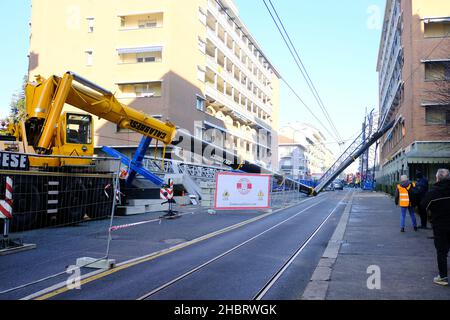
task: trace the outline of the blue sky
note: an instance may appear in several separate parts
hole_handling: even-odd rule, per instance
[[[31,10],[30,8],[31,4],[31,0],[15,0],[13,1],[0,1],[0,18],[1,23],[0,32],[0,39],[2,39],[2,50],[0,50],[0,118],[5,118],[9,113],[9,107],[13,93],[19,90],[21,86],[23,77],[27,74],[28,63],[29,33],[29,25]]]
[[[310,75],[342,138],[347,139],[353,136],[360,128],[366,109],[378,108],[378,103],[376,63],[381,30],[379,26],[384,12],[385,0],[320,0],[316,1],[280,0],[272,0],[280,15]],[[17,0],[13,1],[0,1],[0,17],[3,25],[0,32],[3,45],[0,62],[0,119],[8,114],[12,94],[20,88],[23,75],[27,72],[27,57],[29,41],[30,0]],[[290,83],[324,123],[324,117],[296,67],[261,0],[235,0],[240,10],[241,17],[275,66],[286,80]],[[283,84],[281,90],[281,125],[290,121],[310,122],[315,125],[328,136],[325,131]],[[336,144],[329,144],[330,148],[336,149]]]

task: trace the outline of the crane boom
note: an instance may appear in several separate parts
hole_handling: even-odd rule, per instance
[[[53,135],[54,126],[61,113],[64,102],[96,116],[117,124],[120,128],[133,130],[151,138],[167,144],[171,143],[176,134],[176,126],[168,122],[165,123],[125,105],[119,102],[111,92],[71,72],[67,72],[62,78],[54,76],[46,80],[39,77],[37,86],[31,85],[27,92],[32,90],[32,95],[39,94],[36,104],[32,103],[37,99],[27,97],[31,104],[26,106],[29,113],[33,114],[38,118],[45,118],[45,123],[43,127],[43,131],[37,146],[41,150],[48,150],[51,145],[51,138]],[[73,82],[76,81],[85,87],[76,86]],[[47,115],[38,111],[49,110]],[[42,87],[42,92],[37,92],[39,87]],[[53,103],[50,97],[55,96]]]

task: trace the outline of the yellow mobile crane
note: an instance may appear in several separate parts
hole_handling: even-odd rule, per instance
[[[133,130],[167,145],[171,143],[175,136],[176,130],[175,126],[169,122],[165,123],[120,103],[111,92],[71,72],[67,72],[62,78],[55,76],[45,79],[38,75],[36,83],[29,83],[25,88],[26,111],[26,119],[19,123],[9,125],[9,132],[16,138],[18,151],[30,154],[38,154],[68,156],[93,156],[94,150],[92,135],[93,131],[93,123],[91,115],[68,112],[62,113],[63,105],[68,104],[94,115],[117,124],[120,128]],[[30,166],[76,166],[88,164],[87,160],[75,158],[30,157]],[[78,86],[73,83],[77,82],[84,86]]]
[[[62,77],[52,76],[47,79],[37,75],[36,82],[27,83],[25,91],[26,117],[18,123],[9,123],[5,134],[0,135],[0,185],[5,186],[6,177],[13,177],[13,219],[11,227],[22,230],[34,227],[38,224],[45,224],[50,216],[66,222],[80,221],[87,213],[92,218],[110,215],[113,197],[104,192],[104,187],[112,183],[111,175],[105,175],[105,168],[97,168],[98,159],[94,158],[93,125],[93,115],[115,123],[121,128],[134,130],[151,139],[155,139],[166,145],[171,143],[176,133],[176,127],[169,122],[163,122],[120,103],[111,92],[71,72],[67,72]],[[62,112],[65,103],[89,113]],[[0,190],[0,199],[4,199],[5,193],[3,186]]]

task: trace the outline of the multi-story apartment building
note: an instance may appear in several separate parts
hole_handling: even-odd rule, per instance
[[[220,144],[227,140],[226,147],[235,150],[247,160],[252,161],[265,157],[264,165],[277,164],[277,129],[279,106],[279,75],[239,17],[237,7],[232,0],[116,0],[107,2],[90,0],[33,0],[32,7],[29,78],[39,73],[43,76],[62,73],[71,70],[114,92],[121,102],[156,117],[167,119],[196,136]],[[109,145],[121,149],[126,153],[136,147],[140,139],[138,134],[117,128],[115,124],[96,118],[95,133],[95,146]],[[218,133],[226,134],[228,139],[217,139]]]
[[[278,138],[279,144],[278,148],[279,160],[279,167],[280,171],[290,178],[297,179],[308,179],[310,176],[310,170],[309,172],[307,149],[304,144],[297,142],[292,137],[290,138],[279,134]]]
[[[450,2],[439,0],[388,0],[387,2],[379,52],[377,69],[379,76],[380,126],[394,120],[396,125],[381,139],[380,152],[380,170],[377,181],[385,185],[391,185],[399,180],[400,175],[407,174],[413,178],[418,170],[429,176],[433,182],[437,167],[448,166],[450,162],[450,93],[446,98],[438,93],[443,86],[448,86],[450,77]]]
[[[298,170],[299,176],[303,175],[303,178],[319,177],[328,170],[334,162],[335,158],[333,154],[327,146],[326,138],[319,130],[310,124],[298,123],[292,123],[281,127],[279,131],[279,142],[280,170],[285,172],[290,175],[294,175]],[[286,172],[287,167],[292,167],[292,172]]]

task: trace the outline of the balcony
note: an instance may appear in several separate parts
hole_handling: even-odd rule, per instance
[[[243,109],[235,102],[233,98],[226,95],[220,92],[214,88],[210,85],[206,85],[205,94],[214,100],[215,100],[215,104],[218,104],[223,107],[230,109],[235,115],[244,121],[252,123],[255,123],[255,116]]]
[[[122,99],[146,98],[161,97],[162,93],[162,81],[155,81],[153,82],[144,82],[138,83],[134,82],[128,83],[119,83],[120,94],[117,96]]]
[[[258,88],[263,91],[265,95],[270,97],[272,94],[270,87],[266,85],[262,82],[255,76],[253,72],[249,71],[248,67],[243,63],[242,63],[241,59],[237,57],[232,49],[230,49],[216,33],[216,32],[208,27],[207,30],[207,38],[230,60],[234,65],[238,67],[243,74],[250,79],[253,83],[258,84]]]
[[[234,30],[230,34],[235,42],[241,45],[239,45],[251,60],[254,64],[258,65],[259,69],[261,69],[266,78],[270,80],[272,76],[270,72],[264,65],[251,49],[250,49],[248,44],[242,40],[242,37],[238,36],[234,28],[234,24],[230,24],[227,16],[220,12],[217,3],[213,0],[208,2],[208,9],[210,12],[219,23],[227,28],[231,28]]]
[[[125,13],[119,15],[120,21],[120,30],[150,29],[161,28],[163,27],[164,15],[163,11],[154,11],[152,12],[147,12]]]
[[[219,75],[226,82],[230,84],[249,100],[256,105],[267,114],[271,115],[273,111],[271,107],[263,103],[263,101],[252,92],[254,91],[249,90],[246,85],[242,84],[242,82],[236,79],[236,77],[224,67],[217,63],[214,57],[207,55],[206,63],[207,61],[207,67]]]

